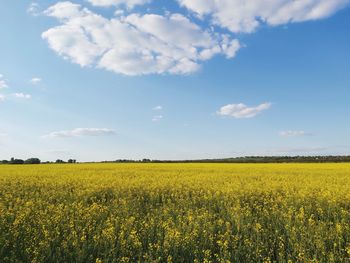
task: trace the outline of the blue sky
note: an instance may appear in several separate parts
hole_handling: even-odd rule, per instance
[[[350,103],[350,0],[310,0],[301,2],[288,0],[252,1],[250,6],[242,5],[243,0],[154,1],[140,0],[101,0],[75,1],[70,2],[50,1],[8,1],[0,4],[0,159],[38,157],[44,160],[75,158],[80,161],[111,160],[122,158],[182,159],[215,158],[250,155],[301,155],[350,154]]]

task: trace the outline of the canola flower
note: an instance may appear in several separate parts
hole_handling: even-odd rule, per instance
[[[0,166],[0,262],[350,262],[350,164],[82,164],[74,165]]]

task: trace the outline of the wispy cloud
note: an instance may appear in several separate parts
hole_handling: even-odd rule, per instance
[[[39,4],[35,2],[33,2],[28,6],[27,11],[27,13],[33,16],[38,16],[40,13],[39,8]]]
[[[75,128],[77,129],[62,131],[56,131],[44,136],[44,137],[49,138],[64,138],[73,137],[92,136],[101,136],[114,135],[115,131],[110,129],[104,128]]]
[[[7,88],[8,88],[8,85],[5,80],[0,80],[0,89]]]
[[[270,103],[264,103],[254,107],[249,107],[242,103],[238,103],[240,104],[229,104],[222,107],[217,111],[217,114],[221,116],[227,116],[239,119],[244,118],[251,118],[270,108],[272,104]]]
[[[0,101],[11,100],[28,100],[32,98],[33,97],[29,94],[21,93],[12,93],[10,94],[0,94]]]
[[[0,74],[0,89],[7,88],[8,86],[5,80],[1,79],[4,77],[2,76],[4,75]],[[6,99],[5,95],[1,94],[0,95],[0,102],[5,100]]]
[[[163,109],[163,107],[159,105],[157,106],[156,106],[152,109],[155,111],[159,111]]]
[[[152,120],[154,122],[158,122],[162,120],[163,118],[163,116],[161,115],[157,115],[153,117]]]
[[[42,79],[38,77],[33,77],[29,82],[34,85],[36,85],[42,82]]]
[[[1,73],[0,76],[0,89],[4,89],[9,87],[7,82],[4,78],[3,80],[4,77]]]
[[[279,132],[279,135],[282,137],[298,137],[307,136],[311,136],[314,134],[306,132],[301,130],[297,131],[298,130],[286,130],[288,131],[283,131]]]
[[[0,101],[2,101],[14,99],[31,99],[31,95],[30,94],[26,94],[21,92],[17,92],[19,93],[14,93],[0,94]],[[0,75],[0,89],[10,88],[9,87],[9,85],[8,85],[6,80],[2,79],[5,77],[1,74]]]
[[[31,95],[30,94],[18,93],[14,93],[9,95],[15,97],[13,98],[26,99],[31,99]]]

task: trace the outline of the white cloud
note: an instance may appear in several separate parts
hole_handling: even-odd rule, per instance
[[[30,94],[18,93],[15,93],[8,95],[11,96],[15,98],[22,99],[31,99],[31,95]]]
[[[12,93],[10,94],[0,94],[0,102],[2,102],[6,100],[17,99],[30,99],[31,97],[31,95],[30,94],[18,93]],[[6,80],[3,79],[4,76],[1,73],[0,75],[0,89],[10,88],[9,87],[9,85],[8,85]]]
[[[155,111],[159,111],[163,109],[164,108],[160,105],[156,106],[152,109]]]
[[[242,0],[177,0],[181,5],[196,13],[200,17],[210,17],[212,24],[226,28],[235,33],[240,32],[250,33],[257,29],[258,26],[265,23],[269,25],[280,25],[295,22],[300,22],[320,19],[328,17],[343,8],[350,4],[350,0],[256,0],[252,1]]]
[[[3,75],[0,74],[0,89],[8,88],[9,87],[6,80],[3,79]]]
[[[165,11],[165,15],[130,13],[130,9],[137,5],[149,4],[153,0],[86,0],[95,6],[114,7],[115,11],[115,17],[107,18],[80,5],[67,1],[58,2],[47,9],[44,14],[57,19],[61,24],[43,32],[42,37],[57,54],[64,58],[83,67],[92,67],[105,69],[120,74],[130,75],[163,74],[190,74],[199,70],[203,62],[212,58],[217,55],[223,55],[230,59],[234,58],[237,52],[242,46],[238,40],[233,37],[234,33],[250,33],[255,31],[261,24],[276,25],[315,20],[325,18],[350,4],[350,0],[258,0],[254,1],[240,0],[176,0],[180,5],[185,7],[204,20],[201,27],[182,14],[172,14]],[[217,26],[230,30],[231,34],[223,34],[216,31]],[[209,22],[209,28],[202,27]],[[129,8],[128,12],[124,12],[125,7]],[[38,8],[34,2],[33,7]]]
[[[27,13],[34,16],[38,16],[40,14],[39,9],[39,4],[35,2],[33,2],[28,6],[27,11]]]
[[[42,82],[42,79],[38,77],[33,77],[30,81],[31,84],[36,85]]]
[[[117,9],[114,13],[115,16],[123,16],[125,12],[123,9]]]
[[[153,122],[158,122],[162,120],[163,118],[163,116],[161,115],[156,115],[158,116],[154,116],[152,119]]]
[[[263,111],[268,109],[270,108],[272,104],[270,103],[264,103],[259,105],[255,107],[249,107],[242,103],[238,103],[240,104],[229,104],[222,107],[217,112],[218,115],[224,116],[228,116],[236,118],[250,118],[254,117]]]
[[[0,80],[0,89],[7,88],[8,88],[8,85],[5,80]]]
[[[31,95],[30,94],[18,93],[12,93],[10,94],[0,94],[0,101],[10,100],[19,99],[23,99],[27,100],[31,99]]]
[[[129,8],[131,8],[137,5],[143,5],[152,1],[153,0],[88,0],[92,5],[97,6],[102,6],[106,7],[111,6],[115,6],[124,5],[128,7]]]
[[[279,134],[280,136],[285,137],[297,137],[306,136],[310,136],[313,134],[303,131],[290,130],[286,131],[281,131]]]
[[[63,138],[72,137],[91,136],[99,136],[114,135],[115,131],[110,129],[102,128],[76,128],[76,129],[65,131],[56,131],[49,134],[43,137],[54,138]]]
[[[46,10],[44,14],[58,19],[61,24],[48,30],[42,34],[43,39],[47,40],[51,48],[61,56],[83,67],[92,66],[127,75],[161,74],[165,73],[176,74],[189,74],[198,70],[202,62],[209,59],[218,54],[224,55],[228,58],[233,58],[240,47],[239,41],[228,36],[216,33],[209,30],[204,30],[181,14],[162,15],[150,14],[141,15],[135,14],[108,19],[76,4],[69,2],[59,2]]]

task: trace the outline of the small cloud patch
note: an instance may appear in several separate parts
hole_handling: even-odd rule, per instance
[[[152,118],[152,122],[160,122],[163,118],[163,116],[161,115],[157,115]]]
[[[34,85],[36,85],[42,82],[42,79],[38,77],[33,77],[29,82]]]
[[[1,73],[0,76],[0,89],[4,89],[9,87],[7,81],[4,79],[2,78],[4,77]]]
[[[33,2],[28,6],[27,11],[27,13],[33,16],[38,16],[40,13],[39,8],[39,4],[35,2]]]
[[[279,132],[279,135],[282,137],[299,137],[308,136],[312,136],[312,133],[310,133],[300,130],[301,131],[293,130],[286,130],[288,131],[283,131]]]
[[[240,104],[229,104],[222,107],[217,111],[217,114],[221,116],[227,116],[239,119],[246,118],[250,118],[254,117],[264,111],[269,109],[270,108],[272,104],[270,103],[264,103],[254,107],[249,107],[242,103],[238,103]]]
[[[159,105],[157,106],[156,106],[152,109],[155,111],[159,111],[163,109],[163,107]]]
[[[74,137],[93,136],[103,136],[114,135],[115,131],[110,129],[104,128],[75,128],[77,129],[62,131],[56,131],[44,136],[44,137],[49,138],[65,138]]]

